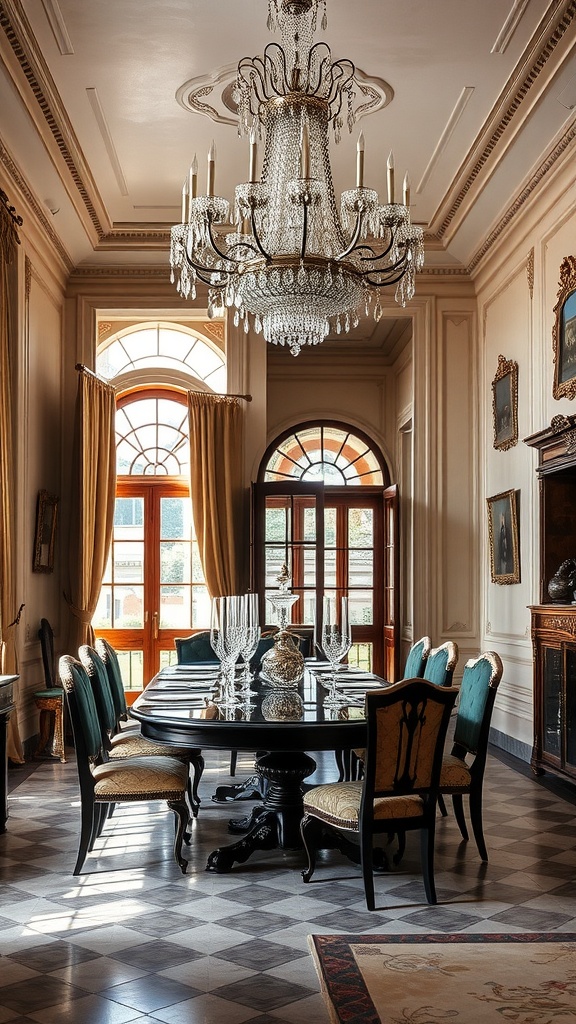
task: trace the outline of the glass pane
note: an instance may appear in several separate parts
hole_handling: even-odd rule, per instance
[[[568,765],[576,768],[576,649],[572,647],[566,647],[565,706],[565,717],[566,745],[565,760]]]
[[[373,621],[373,595],[371,591],[354,591],[349,594],[349,611],[350,623],[358,625],[372,625]]]
[[[160,629],[191,629],[191,610],[190,606],[191,594],[191,588],[186,586],[160,586]]]
[[[315,542],[316,538],[316,507],[304,508],[303,523],[303,540],[308,541]]]
[[[277,578],[283,565],[287,562],[287,552],[285,547],[278,547],[266,546],[265,551],[265,585],[266,589],[278,589],[278,583]]]
[[[544,648],[544,668],[543,679],[544,713],[543,746],[545,752],[559,758],[561,754],[561,702],[562,680],[562,651],[551,648]]]
[[[267,507],[265,511],[265,541],[270,542],[283,542],[287,536],[289,516],[289,510],[285,508],[272,507]]]
[[[161,515],[160,536],[162,540],[175,539],[188,539],[190,535],[191,501],[187,498],[172,497],[161,498],[161,506],[160,511]]]
[[[357,551],[349,550],[348,570],[349,585],[356,587],[360,586],[369,587],[373,587],[373,578],[374,574],[373,565],[373,552],[362,550]]]
[[[170,542],[161,542],[160,547],[160,577],[161,583],[190,583],[190,544]]]
[[[126,537],[132,539],[143,539],[144,507],[144,500],[142,496],[137,497],[117,497],[115,504],[114,523],[115,537]],[[121,528],[121,533],[115,532]]]
[[[103,583],[108,583],[112,581],[112,556],[110,551],[106,565],[103,578]]]
[[[142,628],[144,623],[143,586],[132,586],[128,587],[115,586],[113,592],[113,627],[119,629]]]
[[[373,645],[370,643],[361,643],[359,644],[353,644],[348,655],[348,664],[366,671],[372,672],[373,656]]]
[[[120,541],[116,540],[113,546],[114,552],[114,579],[115,583],[141,582],[144,578],[144,546],[142,542]]]
[[[358,509],[350,508],[348,516],[348,543],[350,548],[365,547],[372,547],[374,542],[373,532],[374,518],[374,513],[372,509]]]
[[[126,690],[142,690],[144,685],[143,676],[143,652],[135,650],[116,650],[125,691]]]
[[[159,651],[159,655],[160,669],[173,665],[177,664],[177,655],[174,649],[164,650]]]
[[[328,550],[329,551],[325,551],[324,563],[325,587],[332,587],[336,586],[336,552]]]
[[[305,547],[302,552],[303,556],[303,582],[306,587],[314,587],[316,580],[316,548]]]
[[[210,617],[211,603],[208,591],[205,586],[194,586],[192,589],[192,628],[210,628]]]
[[[100,629],[107,629],[112,627],[112,588],[109,586],[102,586],[97,606],[92,619],[92,625],[95,630]]]
[[[194,542],[192,546],[192,579],[194,583],[203,582],[204,580],[204,574],[200,557],[198,542]]]
[[[336,543],[336,509],[332,508],[325,508],[325,547],[333,547]]]

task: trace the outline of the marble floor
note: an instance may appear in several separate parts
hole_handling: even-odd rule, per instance
[[[227,820],[252,805],[223,806],[210,800],[217,784],[228,781],[229,756],[209,753],[201,788],[202,806],[194,826],[187,875],[181,875],[171,856],[172,814],[155,804],[118,808],[77,879],[72,876],[79,834],[79,801],[73,751],[69,763],[48,762],[11,770],[9,831],[0,837],[0,1024],[34,1021],[42,1024],[122,1024],[126,1022],[182,1024],[326,1024],[327,1018],[307,945],[309,933],[455,933],[576,932],[576,790],[548,776],[536,780],[525,765],[492,750],[488,762],[485,792],[485,831],[491,861],[483,866],[473,843],[462,843],[452,814],[438,822],[436,849],[437,907],[427,906],[420,874],[417,836],[409,836],[405,859],[395,872],[376,876],[377,912],[367,913],[358,869],[336,852],[326,853],[310,885],[301,880],[302,854],[264,851],[226,875],[205,871],[208,852],[228,841]],[[321,756],[314,782],[334,778],[333,758]],[[239,776],[250,774],[251,759],[247,756],[239,762]]]

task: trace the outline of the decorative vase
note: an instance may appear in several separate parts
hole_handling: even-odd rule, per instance
[[[298,692],[291,688],[283,688],[277,687],[263,700],[261,706],[262,715],[266,721],[299,721],[303,718],[304,704]]]
[[[574,592],[576,585],[576,559],[572,558],[564,561],[550,580],[548,584],[548,593],[552,601],[556,603],[569,603],[572,601]]]
[[[267,682],[280,687],[296,687],[304,675],[304,659],[289,631],[281,629],[276,636],[273,647],[262,656],[262,674]]]

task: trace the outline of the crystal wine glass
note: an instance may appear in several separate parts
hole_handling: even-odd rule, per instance
[[[242,637],[241,598],[237,596],[223,596],[213,598],[211,608],[210,643],[221,663],[222,683],[221,702],[226,706],[232,706],[239,703],[234,686],[235,664],[239,656]]]
[[[250,661],[256,652],[261,636],[261,630],[259,625],[258,594],[250,593],[243,596],[241,609],[242,629],[240,648],[240,654],[243,663],[242,680],[242,690],[245,696],[251,696],[250,683],[254,677],[250,667]]]
[[[349,620],[348,597],[341,597],[339,604],[336,597],[325,595],[323,606],[322,639],[322,648],[330,664],[331,672],[330,688],[324,703],[328,707],[336,707],[346,703],[346,699],[337,689],[337,677],[341,661],[348,653],[352,645],[351,632]]]

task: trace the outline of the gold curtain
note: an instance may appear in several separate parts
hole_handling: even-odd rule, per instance
[[[91,623],[97,604],[112,537],[116,484],[115,393],[113,388],[83,367],[78,367],[79,371],[75,426],[70,548],[70,584],[67,599],[74,618],[71,628],[70,649],[75,650],[82,644],[94,644],[94,633]]]
[[[4,203],[0,201],[0,525],[0,642],[1,658],[0,673],[9,675],[18,673],[15,636],[17,613],[15,586],[15,492],[13,452],[13,428],[11,388],[12,380],[10,349],[10,336],[11,332],[9,264],[13,261],[18,240],[15,222]],[[12,713],[8,726],[8,757],[17,764],[24,761],[16,714]]]
[[[189,414],[191,489],[194,522],[201,560],[209,593],[213,596],[242,593],[244,589],[245,555],[243,540],[243,502],[242,479],[243,435],[243,414],[238,400],[224,396],[193,392],[188,392]]]

